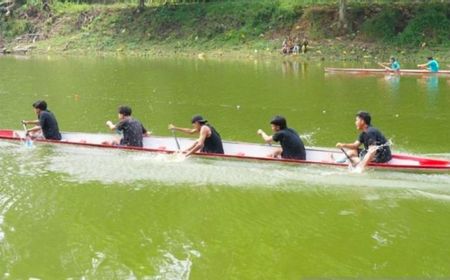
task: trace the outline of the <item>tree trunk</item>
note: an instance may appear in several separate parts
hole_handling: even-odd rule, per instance
[[[347,0],[339,0],[339,20],[338,25],[340,29],[346,29],[347,27],[346,9],[346,4]]]
[[[138,10],[141,11],[143,11],[145,7],[145,0],[139,0]]]

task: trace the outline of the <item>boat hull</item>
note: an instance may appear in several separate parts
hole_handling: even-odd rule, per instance
[[[275,162],[297,164],[324,165],[342,167],[347,167],[347,163],[338,163],[335,159],[342,159],[346,157],[340,150],[334,149],[310,147],[306,149],[306,160],[279,159],[266,156],[273,151],[274,147],[268,145],[239,142],[224,141],[223,145],[226,154],[216,154],[198,153],[194,155],[198,156],[212,158],[224,158],[242,160],[249,160]],[[107,144],[117,139],[118,135],[98,133],[83,133],[67,132],[62,134],[63,139],[61,141],[49,140],[35,140],[35,142],[42,143],[49,143],[59,145],[71,145],[112,149],[131,150],[145,152],[163,153],[170,154],[178,151],[174,138],[154,136],[148,137],[144,137],[143,147],[130,147]],[[428,158],[403,154],[394,154],[392,160],[387,163],[370,163],[371,167],[379,169],[396,170],[425,171],[437,171],[450,172],[450,161],[441,159]],[[25,136],[23,131],[5,130],[0,130],[0,139],[19,141],[23,141]],[[186,138],[178,138],[181,149],[185,149],[193,143],[194,139]]]
[[[415,69],[403,69],[399,71],[395,71],[383,69],[355,68],[325,68],[325,72],[328,73],[336,73],[359,74],[388,74],[411,75],[450,75],[450,70],[441,70],[438,72],[431,72],[427,70]]]

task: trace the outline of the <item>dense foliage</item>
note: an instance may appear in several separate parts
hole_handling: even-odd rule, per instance
[[[314,0],[146,0],[144,8],[138,9],[139,0],[131,3],[127,0],[70,0],[50,2],[50,10],[43,9],[48,0],[16,0],[16,10],[9,16],[0,13],[0,43],[26,33],[40,33],[44,37],[73,36],[80,40],[98,41],[100,45],[108,46],[115,42],[134,42],[138,45],[145,41],[176,42],[180,47],[201,44],[213,48],[223,45],[235,45],[251,43],[267,47],[269,40],[276,38],[281,40],[286,36],[307,36],[316,40],[347,36],[346,39],[372,42],[376,41],[399,46],[450,46],[450,1],[379,1],[347,0],[347,15],[348,26],[343,30],[337,23],[338,15],[338,1]]]

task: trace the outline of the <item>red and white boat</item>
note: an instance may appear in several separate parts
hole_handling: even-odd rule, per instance
[[[347,163],[339,163],[334,160],[346,157],[339,149],[318,148],[312,147],[307,148],[307,156],[305,160],[274,159],[266,156],[275,148],[267,145],[260,144],[237,142],[223,141],[225,154],[213,154],[197,153],[196,156],[215,158],[224,158],[244,160],[266,161],[295,164],[327,165],[330,166],[347,167]],[[170,154],[178,151],[177,144],[174,137],[167,137],[153,136],[144,138],[144,148],[131,147],[103,144],[118,138],[115,134],[89,133],[67,132],[62,134],[62,141],[46,140],[34,140],[34,142],[41,143],[48,143],[58,145],[72,145],[114,149],[133,150],[143,152],[165,153]],[[371,163],[370,166],[378,169],[397,170],[450,172],[450,160],[438,159],[402,154],[394,154],[392,160],[387,163]],[[0,130],[0,139],[16,141],[25,141],[25,131],[6,130]],[[185,138],[176,138],[182,149],[186,148],[192,144],[193,139]]]
[[[359,74],[389,74],[412,75],[450,75],[450,70],[440,70],[437,72],[431,72],[425,69],[402,69],[398,71],[394,71],[380,68],[372,68],[374,69],[368,68],[325,68],[325,73],[336,73]]]

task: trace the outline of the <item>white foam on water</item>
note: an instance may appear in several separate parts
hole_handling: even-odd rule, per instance
[[[24,176],[46,176],[50,173],[61,173],[63,180],[80,183],[95,181],[104,184],[111,184],[115,183],[131,185],[136,189],[148,187],[148,181],[167,186],[226,186],[242,188],[254,187],[275,189],[286,191],[295,191],[309,189],[313,186],[318,186],[336,191],[347,188],[377,188],[411,190],[422,190],[430,193],[450,195],[450,173],[435,174],[372,170],[369,169],[362,173],[354,173],[344,168],[306,165],[294,165],[249,161],[242,161],[223,159],[204,159],[196,157],[185,158],[179,155],[171,154],[143,153],[128,151],[67,146],[45,146],[46,152],[43,156],[42,146],[38,145],[33,150],[19,148],[13,149],[13,158],[18,162],[19,170],[14,170],[9,172],[18,172]],[[412,192],[403,192],[404,197],[418,197]],[[378,200],[380,197],[367,197],[367,200]]]
[[[445,194],[433,193],[419,190],[416,190],[412,191],[412,193],[417,195],[418,196],[429,199],[434,200],[440,200],[446,202],[450,202],[450,194]]]
[[[190,274],[191,270],[192,262],[190,258],[184,259],[179,259],[174,256],[171,253],[167,252],[163,255],[164,259],[158,268],[158,275],[148,279],[159,280],[185,280],[189,279]]]
[[[354,173],[345,169],[329,167],[306,166],[297,166],[269,163],[216,159],[184,158],[177,155],[132,152],[73,147],[58,147],[57,151],[50,157],[47,169],[52,172],[59,172],[67,175],[66,180],[79,182],[96,181],[107,184],[112,183],[131,183],[139,181],[152,181],[167,185],[189,184],[194,186],[207,185],[221,185],[241,187],[249,186],[268,187],[282,186],[299,188],[312,185],[351,187],[372,187],[404,189],[439,189],[450,193],[450,174],[420,174],[401,172],[368,170],[362,173]]]
[[[372,237],[376,242],[376,246],[375,244],[374,249],[376,249],[380,247],[384,247],[389,245],[391,242],[387,237],[383,236],[380,232],[376,231],[372,234],[371,238]]]
[[[175,232],[171,234],[165,232],[165,242],[164,249],[160,249],[161,256],[156,261],[156,270],[158,271],[157,275],[144,278],[150,280],[189,280],[194,258],[201,258],[201,252],[193,248],[193,243],[187,240],[181,232]]]

